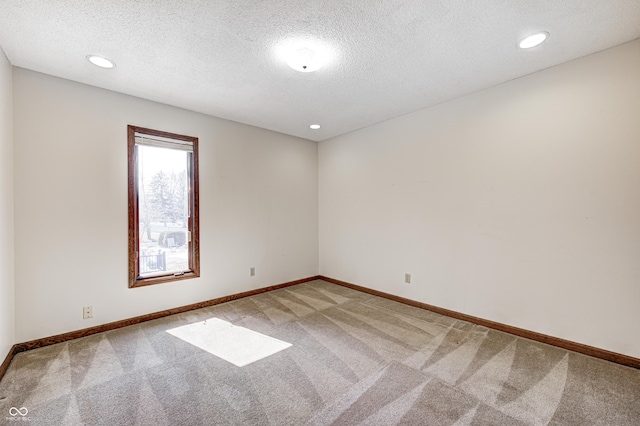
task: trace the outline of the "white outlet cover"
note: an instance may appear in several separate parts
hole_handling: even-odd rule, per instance
[[[83,319],[88,319],[93,317],[93,311],[92,306],[86,306],[84,307],[83,308]]]

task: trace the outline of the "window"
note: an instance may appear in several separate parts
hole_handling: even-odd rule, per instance
[[[198,277],[199,271],[198,168],[198,138],[190,137],[128,125],[128,153],[129,239],[129,287],[134,287]]]

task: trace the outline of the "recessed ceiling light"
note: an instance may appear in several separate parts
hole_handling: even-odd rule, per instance
[[[528,49],[537,46],[546,40],[550,33],[544,32],[540,32],[526,37],[519,42],[518,47],[524,49]]]
[[[314,130],[320,129],[321,126],[318,124],[311,124],[309,127]]]
[[[88,55],[87,58],[91,63],[99,67],[103,68],[110,69],[115,67],[115,63],[112,61],[110,59],[95,55]]]

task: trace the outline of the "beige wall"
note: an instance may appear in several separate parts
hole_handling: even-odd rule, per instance
[[[13,126],[12,111],[12,78],[11,65],[0,47],[0,364],[14,343],[14,270],[13,187],[13,137],[12,130]]]
[[[15,185],[15,278],[16,340],[21,342],[315,275],[318,271],[317,186],[317,143],[175,108],[14,67]],[[127,123],[135,125],[199,137],[200,172],[201,278],[132,289],[127,287]],[[94,319],[82,320],[83,305],[94,305]],[[256,266],[257,276],[250,278],[248,269]]]
[[[461,99],[372,126],[319,144],[320,268],[321,274],[434,305],[640,358],[640,131],[640,40],[629,43],[522,78]],[[405,271],[414,274],[410,285],[403,282]]]

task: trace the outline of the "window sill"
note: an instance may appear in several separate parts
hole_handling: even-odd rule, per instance
[[[179,281],[187,279],[197,278],[201,275],[194,271],[188,271],[190,272],[185,272],[181,275],[166,275],[146,277],[138,277],[134,282],[130,282],[129,285],[130,288],[140,287],[150,285],[172,282]]]

